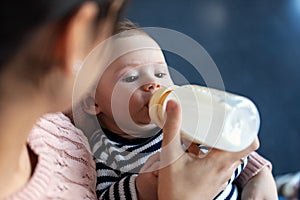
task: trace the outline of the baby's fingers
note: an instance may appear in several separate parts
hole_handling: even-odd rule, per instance
[[[160,153],[158,152],[154,154],[148,158],[146,162],[143,166],[140,171],[140,173],[143,173],[155,171],[159,169]]]

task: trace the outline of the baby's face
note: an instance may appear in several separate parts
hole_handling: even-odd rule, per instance
[[[149,126],[153,127],[153,125],[149,125],[150,121],[148,110],[148,106],[150,99],[155,91],[163,86],[167,87],[173,84],[169,74],[168,68],[161,50],[159,49],[143,49],[128,53],[120,57],[107,68],[99,82],[96,93],[96,103],[101,109],[100,116],[101,122],[106,128],[120,131],[124,133],[136,130],[134,126],[146,127]]]

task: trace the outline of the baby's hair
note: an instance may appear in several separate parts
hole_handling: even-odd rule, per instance
[[[122,37],[132,36],[134,33],[139,34],[149,35],[142,29],[141,28],[138,24],[134,23],[128,19],[123,19],[123,20],[117,23],[114,33],[115,34],[113,35],[118,34]]]

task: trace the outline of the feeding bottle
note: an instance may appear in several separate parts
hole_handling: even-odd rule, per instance
[[[260,123],[260,119],[258,111],[256,107],[252,101],[245,97],[219,90],[196,85],[184,85],[182,86],[173,86],[166,88],[161,88],[154,93],[149,103],[149,114],[152,122],[162,128],[165,120],[165,111],[168,100],[175,100],[181,106],[182,115],[181,132],[182,136],[194,142],[205,145],[209,147],[234,152],[241,151],[249,146],[254,140],[258,134]]]

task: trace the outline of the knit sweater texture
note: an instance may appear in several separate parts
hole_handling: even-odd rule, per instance
[[[61,200],[76,199],[80,200],[85,199],[96,199],[95,188],[95,164],[86,138],[82,132],[73,125],[69,119],[61,113],[54,114],[48,114],[39,119],[30,134],[28,140],[28,144],[31,149],[38,157],[38,161],[32,176],[26,185],[22,189],[6,199],[13,200],[46,200],[50,199]]]

